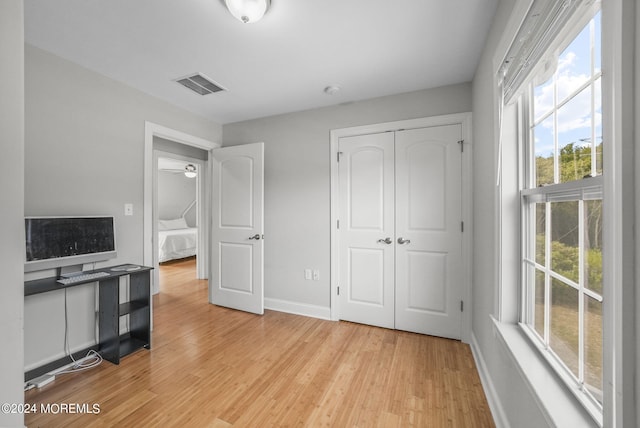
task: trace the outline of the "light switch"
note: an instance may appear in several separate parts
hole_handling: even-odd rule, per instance
[[[305,280],[311,280],[312,278],[312,273],[311,269],[305,269],[304,273],[305,275]]]
[[[133,214],[133,204],[129,203],[126,203],[124,206],[124,215],[127,216],[132,216]]]
[[[313,280],[315,281],[319,281],[320,277],[319,274],[319,270],[313,270]]]

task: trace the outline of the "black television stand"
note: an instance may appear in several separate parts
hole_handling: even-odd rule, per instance
[[[98,295],[99,309],[98,328],[99,332],[97,345],[75,353],[74,358],[79,354],[84,354],[91,349],[97,350],[104,359],[118,365],[121,358],[141,348],[151,349],[150,322],[151,305],[150,272],[153,268],[128,264],[82,272],[87,273],[108,272],[108,276],[76,282],[64,285],[57,282],[58,277],[52,277],[24,282],[24,296],[29,296],[81,285],[89,283],[98,282]],[[70,358],[66,357],[29,371],[25,375],[25,380],[29,380],[62,366],[69,362]],[[119,277],[129,276],[129,300],[120,304],[120,294]],[[129,331],[121,334],[119,326],[121,317],[129,315]]]

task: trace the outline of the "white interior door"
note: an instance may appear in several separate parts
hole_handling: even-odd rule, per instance
[[[214,304],[263,315],[264,309],[263,268],[263,221],[264,143],[256,143],[211,150],[214,158],[212,179],[213,195],[211,262],[210,289],[210,301]]]
[[[396,304],[395,317],[397,329],[457,339],[461,338],[462,264],[461,195],[461,149],[458,143],[461,139],[461,125],[449,125],[396,132],[395,154],[396,236]]]
[[[339,142],[340,160],[339,166],[340,218],[340,269],[339,294],[341,319],[394,329],[394,195],[393,178],[394,174],[393,153],[394,133],[383,133],[370,135],[341,138]]]

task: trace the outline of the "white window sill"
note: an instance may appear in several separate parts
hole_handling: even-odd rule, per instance
[[[590,414],[567,384],[563,381],[542,354],[527,337],[521,327],[516,324],[502,323],[492,317],[495,332],[523,378],[526,382],[536,401],[537,405],[545,417],[549,426],[566,427],[602,427],[602,417]]]

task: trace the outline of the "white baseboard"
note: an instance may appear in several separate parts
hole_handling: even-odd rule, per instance
[[[55,354],[42,359],[38,361],[33,362],[26,364],[24,369],[25,373],[29,371],[43,366],[57,360],[69,355],[64,351],[60,351]],[[88,341],[80,345],[75,346],[71,351],[71,354],[93,346],[96,345],[96,341]]]
[[[264,298],[264,303],[265,309],[305,316],[310,317],[328,320],[331,320],[331,312],[329,307],[320,306],[301,303],[277,299],[271,298]]]
[[[474,333],[471,331],[471,339],[470,346],[478,371],[483,388],[486,397],[497,428],[509,428],[510,426],[500,400],[497,394],[478,344]]]

